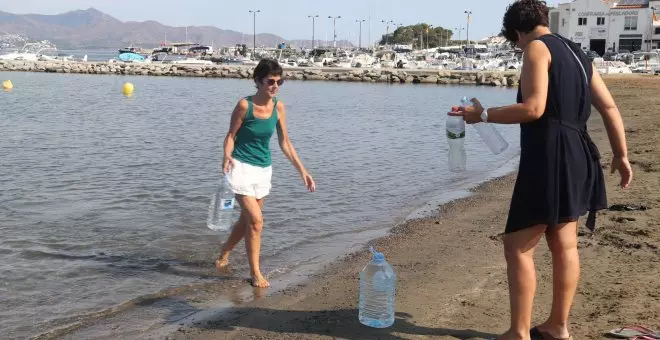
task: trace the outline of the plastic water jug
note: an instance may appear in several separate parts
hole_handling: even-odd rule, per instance
[[[211,200],[208,212],[207,223],[207,227],[215,231],[229,231],[233,225],[237,220],[240,214],[240,209],[237,209],[237,203],[235,199],[233,191],[230,188],[226,176],[225,176],[218,187]]]
[[[375,251],[372,246],[372,259],[360,273],[359,321],[364,325],[375,328],[385,328],[389,327],[394,323],[395,317],[395,301],[396,275],[390,265],[385,259],[383,254]]]

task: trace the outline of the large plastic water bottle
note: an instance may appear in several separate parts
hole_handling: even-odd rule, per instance
[[[207,227],[215,231],[229,231],[238,218],[237,208],[236,210],[237,203],[234,197],[234,193],[229,187],[226,176],[225,176],[218,188],[212,197],[209,208],[207,220]]]
[[[473,125],[476,130],[484,143],[488,146],[492,153],[496,155],[502,153],[507,149],[509,145],[493,124],[484,122],[480,122]],[[474,104],[466,97],[461,98],[461,107],[467,107]]]
[[[386,328],[392,325],[395,319],[395,299],[396,275],[390,265],[386,262],[383,254],[375,251],[372,246],[371,251],[373,255],[372,259],[360,273],[359,321],[366,326],[377,328]]]
[[[448,162],[449,170],[453,172],[460,172],[466,170],[466,153],[464,144],[465,136],[465,123],[463,117],[457,116],[451,116],[447,115],[446,120],[446,134],[449,147]]]

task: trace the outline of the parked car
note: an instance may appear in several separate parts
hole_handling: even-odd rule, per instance
[[[619,52],[619,54],[617,55],[615,60],[624,62],[624,63],[629,65],[633,62],[634,56],[632,53],[625,53]]]
[[[597,52],[593,51],[589,50],[591,51],[586,51],[585,53],[587,57],[590,62],[593,62],[595,58],[599,58],[600,56]]]
[[[604,53],[603,58],[606,61],[616,61],[616,56],[617,58],[618,53],[609,51],[611,52],[608,52]]]

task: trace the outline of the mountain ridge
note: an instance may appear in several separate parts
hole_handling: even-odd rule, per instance
[[[156,47],[165,42],[186,42],[186,27],[169,26],[154,20],[138,21],[122,21],[92,7],[84,10],[75,10],[53,15],[35,14],[16,14],[0,11],[0,34],[19,34],[28,37],[32,40],[48,40],[54,43],[61,49],[104,49],[125,47],[130,45],[148,48]],[[187,26],[188,41],[204,45],[225,46],[234,46],[238,44],[245,44],[251,47],[253,42],[253,35],[206,25],[204,26]],[[295,42],[297,47],[310,46],[312,41],[299,39],[289,40],[277,35],[268,33],[257,33],[256,38],[257,46],[274,47],[281,43],[291,43]],[[338,47],[348,43],[338,42]]]

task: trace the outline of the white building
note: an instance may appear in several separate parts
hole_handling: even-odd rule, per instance
[[[660,12],[660,0],[622,0],[618,1],[604,0],[575,0],[569,3],[560,4],[550,10],[550,30],[570,39],[581,46],[583,50],[592,50],[602,55],[607,51],[629,50],[630,52],[639,51],[646,51],[659,48],[660,44],[660,16],[655,14]]]

